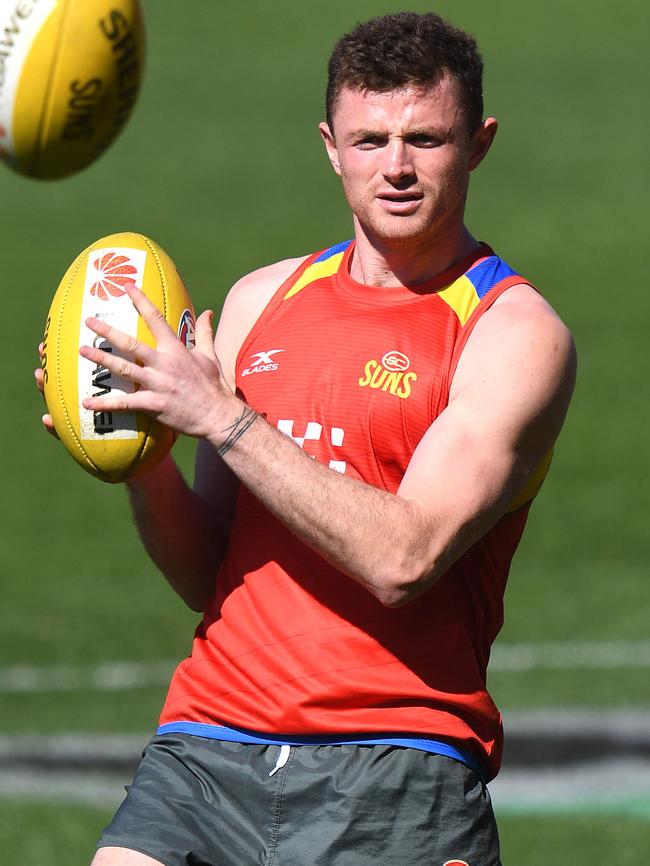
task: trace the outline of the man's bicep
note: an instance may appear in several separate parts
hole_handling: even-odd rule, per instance
[[[485,516],[489,519],[494,511],[495,521],[515,498],[526,474],[523,456],[503,430],[495,431],[489,419],[484,417],[479,421],[479,413],[474,411],[470,401],[460,401],[445,410],[428,430],[416,448],[398,491],[398,495],[413,502],[434,524],[446,526],[449,533],[460,531],[462,527],[480,520]]]
[[[399,495],[414,502],[433,522],[444,522],[451,544],[455,533],[467,535],[470,543],[485,532],[508,510],[547,461],[567,411],[575,377],[575,355],[571,338],[563,324],[546,309],[524,303],[520,309],[516,303],[494,311],[469,340],[455,377],[448,407],[431,426],[416,449],[399,490]]]

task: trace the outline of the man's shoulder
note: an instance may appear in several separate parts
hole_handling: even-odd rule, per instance
[[[240,278],[233,286],[226,297],[221,313],[215,341],[216,350],[230,384],[234,387],[234,367],[237,354],[244,340],[281,285],[298,269],[309,256],[303,256],[284,260],[257,269]]]
[[[521,327],[535,329],[540,328],[568,339],[570,335],[569,328],[547,299],[529,283],[520,283],[512,286],[497,298],[490,311],[491,315],[485,317],[484,326],[491,326],[505,328],[517,324]]]
[[[530,284],[523,283],[512,286],[502,293],[476,323],[459,363],[452,390],[454,391],[470,382],[483,381],[490,371],[498,379],[515,366],[521,371],[527,370],[531,380],[553,382],[560,388],[564,382],[571,388],[575,376],[576,354],[574,339],[568,327],[548,301]]]
[[[234,285],[231,292],[242,293],[248,292],[263,291],[268,288],[277,288],[297,270],[303,262],[307,260],[309,256],[304,255],[293,258],[289,258],[266,265],[250,272],[239,279]]]
[[[233,285],[228,294],[224,306],[224,313],[233,313],[246,316],[261,312],[284,282],[298,269],[308,256],[285,259],[262,267],[250,272],[242,277]]]

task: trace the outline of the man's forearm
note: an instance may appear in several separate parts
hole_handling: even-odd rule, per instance
[[[365,587],[383,603],[391,605],[405,602],[421,576],[421,558],[418,544],[397,544],[395,539],[414,539],[423,533],[418,513],[411,503],[392,494],[335,472],[311,459],[289,439],[244,405],[232,426],[228,428],[226,441],[215,446],[228,466],[268,509],[322,556]]]
[[[135,523],[146,550],[173,588],[193,610],[203,611],[213,594],[216,571],[224,553],[226,532],[215,526],[210,508],[188,485],[171,457],[167,457],[160,465],[143,476],[127,483]]]

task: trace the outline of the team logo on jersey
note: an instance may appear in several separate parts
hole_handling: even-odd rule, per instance
[[[241,372],[243,377],[255,373],[263,373],[277,370],[279,366],[278,362],[274,361],[274,356],[286,350],[281,349],[274,349],[266,351],[258,352],[251,355],[252,364]]]
[[[360,387],[368,387],[389,393],[402,399],[406,399],[411,395],[412,385],[417,379],[417,374],[410,369],[411,363],[409,358],[404,354],[396,350],[390,350],[382,356],[381,361],[374,359],[369,360],[364,366],[364,375],[357,380]]]
[[[469,866],[469,865],[466,861],[462,860],[450,860],[445,862],[442,866]]]
[[[381,360],[381,364],[387,369],[392,372],[404,372],[408,370],[410,366],[410,361],[408,357],[402,353],[395,350],[393,350],[386,353]]]

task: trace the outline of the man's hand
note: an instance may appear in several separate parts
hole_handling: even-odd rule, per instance
[[[227,386],[214,347],[211,311],[203,312],[196,322],[195,349],[189,350],[179,341],[162,314],[141,291],[134,287],[125,287],[128,295],[156,341],[155,349],[95,318],[88,319],[86,323],[97,335],[109,341],[124,357],[89,346],[80,347],[80,354],[85,358],[106,368],[116,375],[135,383],[138,389],[132,394],[88,398],[83,401],[84,408],[94,411],[137,411],[147,413],[177,432],[199,438],[207,438],[218,444],[226,440],[232,426],[243,411],[244,405]]]

